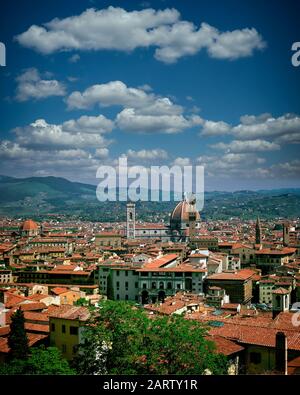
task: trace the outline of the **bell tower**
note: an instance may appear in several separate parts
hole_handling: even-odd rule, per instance
[[[129,202],[126,207],[127,207],[127,226],[126,233],[127,239],[134,239],[135,237],[135,203]]]
[[[261,244],[262,238],[262,232],[261,225],[259,217],[257,217],[255,232],[255,243],[257,244]]]
[[[283,244],[284,246],[288,246],[289,244],[289,225],[286,221],[283,225]]]
[[[195,237],[196,221],[196,206],[195,208],[196,203],[196,199],[194,195],[192,194],[193,195],[189,198],[188,205],[188,214],[189,232],[189,240],[191,240]]]

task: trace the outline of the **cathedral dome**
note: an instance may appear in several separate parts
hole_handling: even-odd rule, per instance
[[[171,214],[170,220],[171,228],[173,224],[174,225],[176,226],[177,224],[186,223],[189,221],[189,210],[191,209],[191,205],[185,200],[182,200],[184,201],[179,202],[176,206]],[[198,211],[196,211],[196,221],[200,221],[200,215]]]
[[[30,219],[29,220],[25,220],[21,227],[21,230],[24,231],[33,231],[38,230],[38,226],[37,223]]]

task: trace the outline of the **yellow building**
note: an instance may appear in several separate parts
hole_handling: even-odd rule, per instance
[[[13,282],[12,270],[8,270],[2,269],[4,270],[0,270],[0,284],[11,283]]]
[[[50,345],[57,347],[61,352],[64,358],[71,361],[76,356],[78,349],[78,345],[80,344],[82,337],[82,331],[84,323],[89,319],[89,311],[86,307],[82,307],[69,305],[63,305],[58,308],[52,313],[49,314],[50,334]]]
[[[74,305],[74,304],[78,299],[83,298],[85,297],[85,293],[75,288],[70,289],[62,287],[56,287],[51,290],[51,291],[54,295],[59,297],[60,301],[60,305]]]
[[[122,241],[122,237],[120,234],[111,232],[103,232],[100,234],[96,235],[95,242],[96,246],[101,248],[102,247],[110,247],[117,248],[121,247]]]

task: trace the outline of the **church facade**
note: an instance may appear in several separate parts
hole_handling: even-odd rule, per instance
[[[184,242],[188,241],[189,237],[190,223],[190,214],[194,208],[186,197],[176,205],[170,216],[170,221],[168,225],[164,224],[139,224],[133,223],[132,219],[128,220],[130,217],[128,210],[132,211],[136,209],[133,207],[134,203],[130,203],[130,208],[127,207],[127,229],[126,233],[128,238],[129,230],[130,229],[134,228],[134,238],[139,239],[159,239],[163,241]],[[199,228],[200,222],[200,215],[198,211],[194,211],[194,219],[195,229]],[[135,216],[134,221],[135,223]]]

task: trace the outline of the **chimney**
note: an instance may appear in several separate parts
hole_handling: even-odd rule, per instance
[[[287,337],[284,332],[277,332],[276,335],[275,357],[275,368],[278,373],[283,375],[287,375],[287,361],[288,357],[287,342]]]

